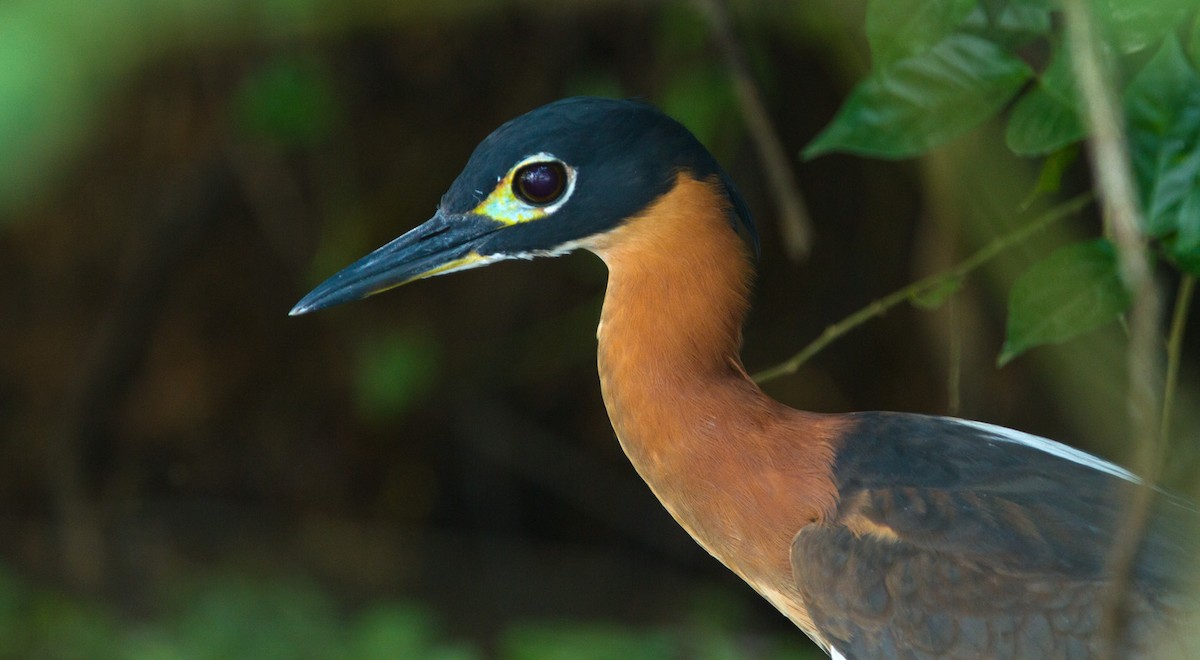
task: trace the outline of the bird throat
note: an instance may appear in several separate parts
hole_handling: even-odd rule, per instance
[[[669,379],[685,391],[693,386],[705,387],[729,377],[746,380],[740,361],[741,329],[747,310],[752,269],[745,247],[729,221],[729,202],[716,181],[701,181],[681,173],[672,189],[644,211],[598,239],[590,248],[604,260],[610,273],[598,334],[602,377],[607,369],[631,368],[642,377],[625,373],[635,383],[649,378],[659,382],[643,383],[665,387]],[[652,397],[661,400],[670,394],[661,390]]]
[[[741,326],[746,313],[751,269],[744,248],[727,220],[728,202],[715,181],[701,181],[681,173],[672,189],[641,213],[597,240],[592,248],[609,267],[608,285],[598,330],[598,365],[604,399],[613,425],[628,456],[657,492],[656,476],[646,471],[663,470],[671,473],[688,466],[672,464],[686,457],[675,456],[684,446],[696,451],[715,437],[720,414],[740,414],[747,400],[763,396],[747,378],[740,362]]]
[[[806,467],[803,450],[793,445],[778,447],[781,426],[795,426],[800,415],[765,396],[746,374],[738,356],[752,270],[746,247],[729,222],[729,202],[719,184],[680,174],[673,188],[643,212],[588,246],[609,266],[609,280],[598,333],[598,366],[605,405],[624,452],[669,512],[706,549],[753,585],[755,574],[786,575],[791,535],[820,514],[801,493],[808,474],[819,474],[828,453],[818,449]],[[734,493],[727,484],[742,484]]]

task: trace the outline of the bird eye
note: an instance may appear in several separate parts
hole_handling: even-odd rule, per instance
[[[535,162],[520,167],[515,174],[513,180],[513,190],[515,195],[522,200],[532,205],[539,206],[549,205],[559,199],[563,193],[567,183],[567,172],[563,164],[558,162]]]

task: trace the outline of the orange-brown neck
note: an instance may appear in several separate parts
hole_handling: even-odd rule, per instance
[[[680,174],[673,189],[643,212],[589,246],[607,263],[610,274],[599,330],[599,367],[605,404],[624,451],[667,509],[703,546],[761,590],[764,575],[789,577],[788,553],[791,537],[804,525],[832,510],[835,494],[829,475],[831,424],[826,418],[794,411],[771,400],[747,377],[738,356],[752,270],[744,245],[729,223],[727,198],[716,184]]]
[[[740,362],[741,329],[747,310],[752,269],[742,242],[734,232],[727,217],[728,202],[714,184],[679,175],[676,187],[641,214],[598,240],[593,249],[609,268],[609,280],[599,331],[602,368],[632,367],[642,378],[636,380],[671,381],[681,391],[709,384],[715,380],[748,383]],[[757,387],[750,386],[745,394],[761,397]]]

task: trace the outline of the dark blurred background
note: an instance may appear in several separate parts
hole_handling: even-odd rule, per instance
[[[839,319],[913,280],[945,268],[1034,216],[1021,208],[1036,180],[1036,165],[1007,155],[997,126],[986,126],[918,161],[889,163],[841,155],[801,163],[798,151],[829,121],[849,87],[869,67],[861,2],[737,0],[729,15],[811,214],[812,249],[805,258],[788,241],[709,15],[690,2],[543,2],[316,0],[9,0],[0,14],[0,657],[202,657],[807,658],[802,634],[687,538],[638,479],[615,443],[597,388],[594,333],[606,277],[601,262],[586,253],[439,278],[315,316],[288,318],[289,307],[322,278],[428,217],[476,143],[501,122],[545,102],[573,94],[644,97],[685,122],[730,170],[757,217],[764,247],[744,358],[752,372],[782,361]],[[793,406],[822,411],[892,409],[964,416],[1021,428],[1125,462],[1123,329],[1117,323],[1065,346],[1039,349],[998,370],[1006,291],[1016,274],[1060,243],[1099,230],[1094,217],[1057,225],[979,274],[936,312],[903,306],[852,333],[767,390]],[[1181,446],[1167,475],[1173,486],[1195,494],[1196,450]],[[1179,428],[1193,432],[1195,360],[1185,358]]]

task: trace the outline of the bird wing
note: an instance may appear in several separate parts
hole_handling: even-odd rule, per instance
[[[836,457],[836,480],[840,498],[836,515],[826,522],[810,525],[797,534],[792,545],[793,576],[815,624],[837,652],[846,657],[1088,657],[1096,654],[1097,630],[1104,616],[1107,555],[1120,524],[1123,504],[1138,485],[1133,477],[1118,467],[1054,442],[998,427],[953,419],[889,413],[860,413]],[[1134,567],[1129,594],[1130,653],[1153,640],[1170,613],[1189,607],[1179,579],[1184,566],[1195,561],[1197,512],[1189,503],[1162,493],[1156,504]]]

